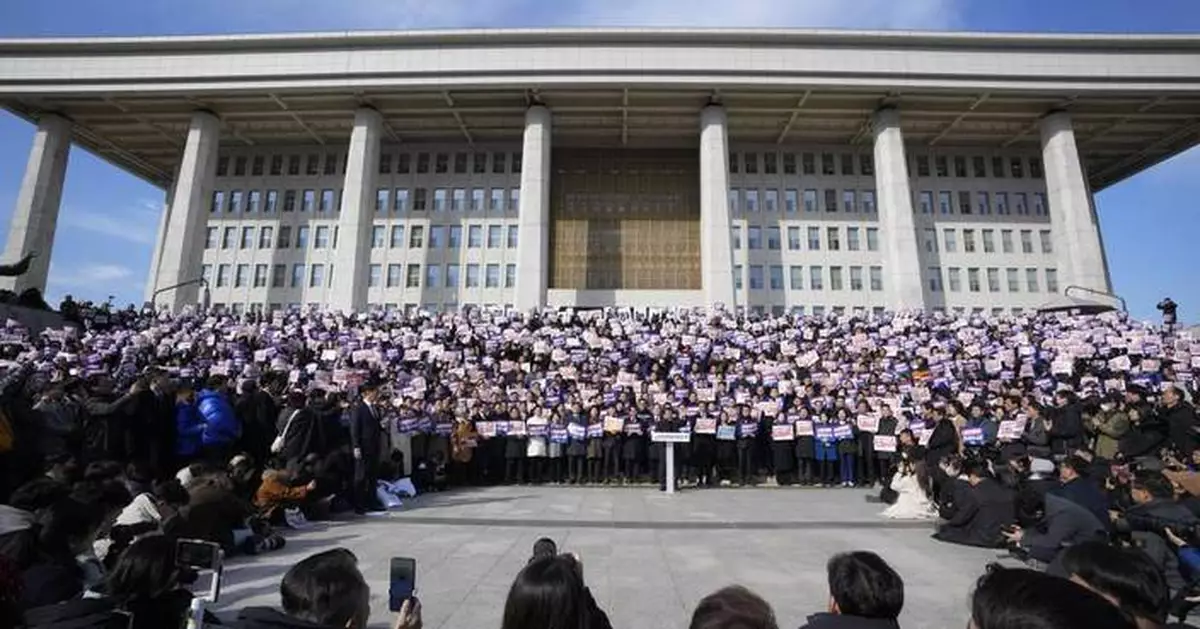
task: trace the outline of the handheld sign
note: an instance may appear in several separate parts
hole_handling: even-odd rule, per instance
[[[797,420],[795,423],[795,432],[796,436],[801,436],[812,437],[814,434],[814,423],[809,420]]]
[[[773,441],[794,441],[794,426],[791,424],[775,424],[772,428],[772,437]]]
[[[984,445],[985,441],[984,433],[982,428],[964,428],[961,432],[961,436],[964,444],[968,446],[980,446]]]
[[[857,424],[860,431],[872,433],[878,432],[879,423],[879,419],[877,416],[864,414],[857,417]]]
[[[652,433],[652,442],[675,443],[684,443],[689,442],[691,437],[690,433],[684,432],[660,432],[656,431]]]
[[[881,435],[876,435],[873,440],[873,445],[876,452],[894,453],[897,449],[897,438],[893,436]]]
[[[709,417],[711,418],[696,418],[694,430],[696,434],[715,434],[717,431],[717,419]]]

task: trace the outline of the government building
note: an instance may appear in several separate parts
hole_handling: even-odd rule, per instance
[[[1194,145],[1200,135],[1200,36],[941,33],[774,30],[524,29],[233,36],[0,40],[0,105],[37,126],[7,240],[4,262],[40,251],[31,271],[2,285],[16,291],[45,288],[70,147],[79,146],[164,189],[165,201],[144,297],[158,306],[175,309],[205,301],[238,313],[310,305],[346,311],[374,308],[446,310],[471,305],[659,308],[721,305],[758,312],[812,314],[903,309],[1004,313],[1037,308],[1071,285],[1110,293],[1111,285],[1092,194]]]

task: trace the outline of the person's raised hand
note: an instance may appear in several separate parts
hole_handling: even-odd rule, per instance
[[[404,601],[399,612],[397,612],[393,625],[393,629],[422,629],[421,606],[419,600],[415,596],[409,598]]]

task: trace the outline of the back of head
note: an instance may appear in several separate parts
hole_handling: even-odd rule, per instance
[[[64,483],[48,478],[42,477],[29,482],[16,489],[9,498],[9,504],[13,507],[32,513],[37,512],[68,496],[71,488]]]
[[[502,629],[586,629],[589,625],[589,612],[584,585],[575,561],[571,557],[557,556],[534,559],[517,575],[509,591],[504,610]]]
[[[1045,507],[1046,497],[1034,487],[1027,485],[1022,485],[1017,494],[1015,503],[1017,519],[1022,526],[1029,527],[1041,521],[1045,513]]]
[[[993,563],[977,582],[971,603],[971,628],[976,629],[1136,629],[1134,622],[1099,595],[1073,582],[1028,569],[1007,569]]]
[[[356,557],[349,551],[339,548],[313,555],[296,564],[285,574],[280,587],[282,606],[285,613],[295,618],[322,625],[359,629],[366,624],[369,608],[369,588],[357,566]]]
[[[991,478],[990,469],[987,462],[979,459],[971,458],[964,461],[962,465],[962,473],[969,477],[977,477],[982,479]]]
[[[884,560],[874,553],[859,551],[835,555],[828,561],[827,571],[830,594],[839,614],[876,619],[897,619],[904,604],[904,583],[898,573]]]
[[[1119,548],[1103,542],[1086,542],[1069,546],[1062,555],[1063,570],[1074,581],[1110,600],[1114,604],[1134,617],[1147,619],[1159,623],[1164,623],[1169,599],[1169,590],[1163,573],[1145,553],[1135,548]]]
[[[1137,472],[1132,483],[1132,488],[1143,490],[1153,499],[1168,499],[1172,498],[1174,494],[1174,490],[1169,480],[1164,477],[1161,472],[1148,470],[1143,470]]]
[[[735,585],[724,588],[713,593],[701,600],[694,612],[688,629],[778,629],[778,625],[772,609],[768,603],[758,595],[744,587]]]
[[[172,539],[163,535],[150,535],[136,540],[122,552],[106,579],[104,590],[107,595],[121,602],[132,600],[146,600],[155,598],[173,589],[177,583],[178,574],[175,562],[175,545]]]
[[[532,549],[531,562],[539,559],[555,557],[558,553],[557,546],[553,539],[543,537],[537,540],[534,544]]]

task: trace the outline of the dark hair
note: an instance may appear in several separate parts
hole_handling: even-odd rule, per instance
[[[125,468],[119,463],[115,461],[95,461],[88,464],[84,470],[83,477],[85,481],[99,481],[115,479],[120,476],[125,472]]]
[[[175,562],[175,543],[171,538],[163,535],[150,535],[136,540],[124,550],[107,576],[104,586],[104,593],[121,605],[130,600],[147,600],[156,598],[174,589],[177,585],[178,575]]]
[[[573,559],[566,555],[532,560],[516,577],[509,591],[503,614],[502,629],[585,629],[590,626],[590,611],[583,581]]]
[[[553,557],[558,554],[557,546],[553,539],[544,537],[537,540],[534,544],[532,550],[531,562],[539,559]]]
[[[1007,569],[992,563],[977,582],[971,601],[971,619],[976,629],[1136,629],[1136,625],[1128,617],[1099,595],[1073,582],[1028,569]]]
[[[976,476],[982,478],[991,478],[990,470],[986,461],[974,458],[963,460],[962,469],[962,473],[968,476]]]
[[[1150,494],[1152,498],[1159,499],[1168,499],[1172,498],[1174,494],[1174,490],[1169,480],[1164,477],[1160,472],[1146,470],[1142,470],[1135,474],[1131,487],[1137,489],[1141,489]]]
[[[1079,582],[1102,595],[1116,600],[1116,605],[1133,616],[1161,623],[1165,621],[1169,597],[1168,587],[1163,573],[1142,550],[1135,548],[1119,548],[1103,542],[1094,541],[1076,544],[1068,547],[1063,553],[1061,559],[1063,570]]]
[[[39,550],[50,557],[62,558],[75,555],[74,545],[87,539],[96,533],[102,525],[106,515],[104,511],[73,497],[68,497],[58,501],[43,510],[36,519]]]
[[[171,479],[166,481],[156,482],[152,488],[152,493],[156,499],[165,504],[176,507],[186,506],[190,502],[190,497],[188,493],[181,483],[176,479]]]
[[[1060,464],[1063,467],[1071,469],[1080,476],[1087,476],[1089,471],[1089,462],[1081,456],[1072,454],[1066,457]]]
[[[904,604],[904,583],[898,573],[877,554],[864,551],[836,554],[827,562],[827,574],[830,593],[841,614],[874,619],[897,619]]]
[[[733,585],[721,589],[703,598],[693,613],[689,629],[779,629],[773,610],[765,600],[745,587],[738,585]]]
[[[357,619],[365,623],[366,618],[362,616],[369,607],[369,588],[357,566],[357,559],[349,550],[337,548],[313,555],[297,563],[285,574],[280,586],[282,607],[288,615],[317,624],[342,627]]]
[[[10,506],[32,513],[39,511],[46,508],[69,495],[70,489],[66,484],[49,478],[38,478],[19,487],[12,493],[9,499]]]
[[[132,501],[132,497],[123,483],[113,480],[105,481],[84,481],[76,484],[71,491],[71,497],[92,508],[99,510],[102,516],[122,509]]]
[[[1023,484],[1019,489],[1015,501],[1015,509],[1017,520],[1023,527],[1030,527],[1041,521],[1045,513],[1045,496],[1033,486]]]
[[[223,388],[228,380],[223,375],[210,375],[205,384],[205,388],[211,390],[218,390]]]

